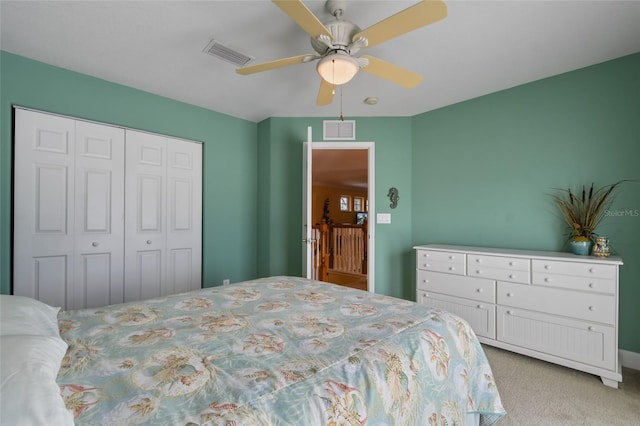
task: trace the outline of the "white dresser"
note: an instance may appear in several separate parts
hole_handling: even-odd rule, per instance
[[[568,253],[500,249],[443,245],[415,246],[417,257],[417,302],[455,313],[469,322],[481,342],[600,376],[604,384],[615,388],[622,379],[618,353],[618,269],[623,261],[618,257],[601,258],[592,256],[578,256]]]

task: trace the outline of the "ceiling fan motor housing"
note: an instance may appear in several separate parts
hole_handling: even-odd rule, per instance
[[[319,41],[315,38],[311,36],[311,44],[314,50],[321,55],[324,55],[332,51],[339,50],[347,51],[347,47],[351,44],[353,36],[362,30],[357,25],[345,20],[335,20],[324,24],[327,29],[331,34],[333,47],[328,47],[326,44]]]

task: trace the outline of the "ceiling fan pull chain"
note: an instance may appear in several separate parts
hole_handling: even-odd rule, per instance
[[[340,87],[340,112],[339,119],[340,121],[344,121],[343,112],[343,107],[342,88],[342,84]]]

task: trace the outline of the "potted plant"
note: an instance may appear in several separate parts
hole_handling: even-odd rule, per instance
[[[561,193],[552,195],[554,202],[558,207],[569,231],[570,245],[573,252],[580,255],[589,255],[595,236],[595,231],[605,215],[606,211],[609,207],[613,198],[614,189],[625,180],[622,180],[615,183],[598,188],[594,188],[593,182],[589,188],[583,186],[581,191],[573,191],[570,189],[558,189]]]

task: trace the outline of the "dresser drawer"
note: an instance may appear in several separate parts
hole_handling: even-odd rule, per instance
[[[418,270],[417,275],[417,289],[429,292],[434,292],[442,294],[490,303],[495,303],[495,281],[470,277],[461,276],[435,272],[431,271]]]
[[[593,324],[569,318],[521,309],[497,306],[497,340],[524,348],[526,354],[530,354],[531,350],[560,357],[575,362],[580,362],[615,371],[617,358],[616,335],[616,330],[614,326]]]
[[[467,257],[467,263],[468,269],[477,268],[496,268],[514,271],[520,271],[529,272],[530,268],[530,259],[505,257],[501,256],[477,255],[468,254]]]
[[[573,262],[555,261],[534,259],[532,262],[532,267],[534,279],[540,273],[546,273],[576,276],[591,278],[597,278],[615,280],[616,276],[617,266],[613,265],[597,264],[591,263]]]
[[[422,250],[417,251],[417,269],[435,271],[461,275],[465,274],[465,253],[449,252]]]
[[[433,308],[443,310],[451,313],[457,315],[468,322],[477,336],[481,336],[495,340],[496,332],[495,322],[496,318],[496,306],[493,304],[480,303],[472,301],[420,290],[417,293],[417,301],[422,304]]]
[[[491,267],[487,267],[476,265],[469,265],[467,274],[471,277],[481,277],[487,279],[491,279],[528,284],[530,277],[529,271],[510,270]]]
[[[614,296],[591,293],[582,293],[568,290],[528,285],[523,285],[505,282],[497,282],[497,304],[502,305],[569,317],[607,324],[616,324],[616,301]]]
[[[616,281],[611,279],[605,279],[589,277],[571,276],[534,271],[532,278],[532,283],[538,285],[542,285],[546,286],[599,293],[612,294],[616,294]]]

